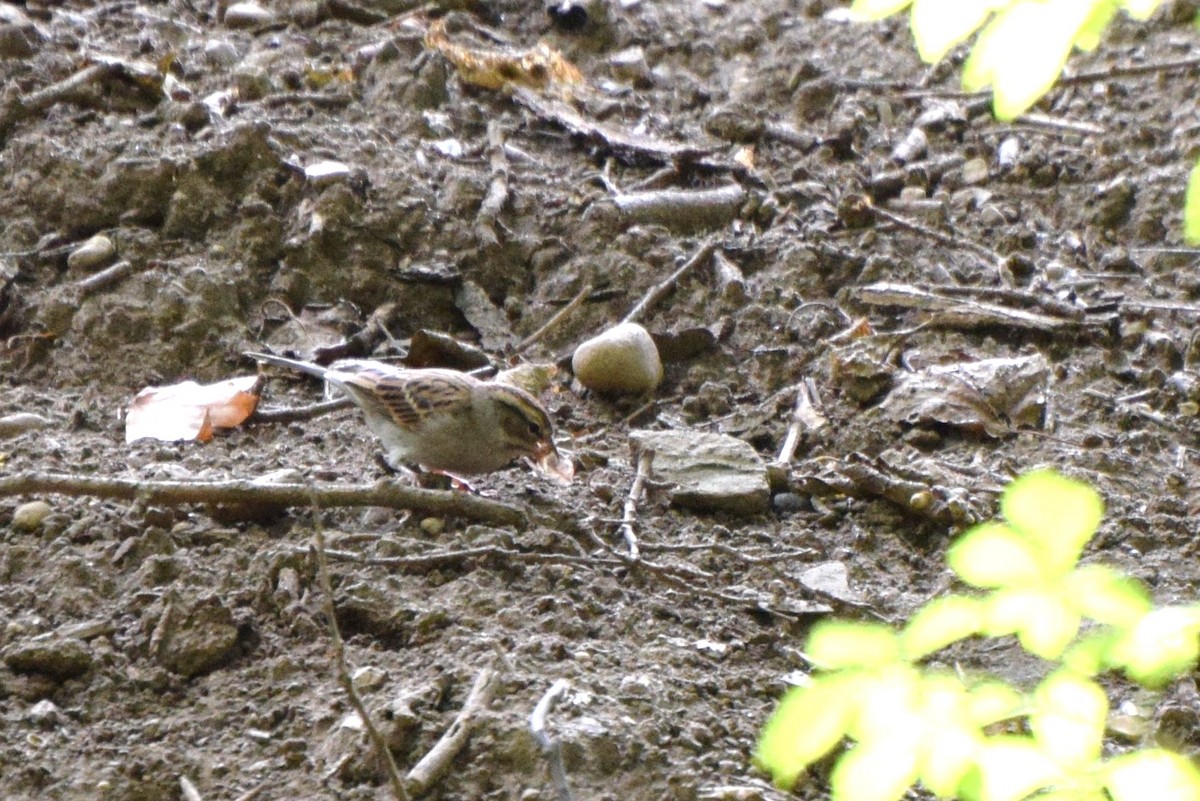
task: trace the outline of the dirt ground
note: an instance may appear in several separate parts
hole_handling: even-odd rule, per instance
[[[543,397],[578,473],[565,489],[520,466],[478,480],[480,497],[520,507],[524,522],[506,524],[385,508],[327,508],[319,513],[349,670],[405,773],[429,752],[478,687],[490,692],[465,743],[425,798],[532,800],[560,798],[529,717],[557,680],[569,682],[545,717],[574,799],[781,799],[750,763],[756,734],[790,680],[804,670],[803,633],[824,613],[897,621],[953,585],[944,565],[945,546],[972,521],[987,518],[1009,477],[1052,465],[1099,488],[1109,511],[1087,555],[1133,572],[1162,603],[1195,601],[1198,456],[1200,270],[1179,237],[1185,179],[1200,147],[1196,66],[1137,70],[1195,54],[1194,3],[1167,3],[1148,25],[1122,22],[1027,119],[998,124],[982,99],[956,91],[961,54],[931,69],[918,62],[904,22],[860,26],[839,20],[836,2],[594,2],[445,4],[447,41],[519,55],[542,39],[578,68],[584,83],[556,78],[512,93],[471,85],[421,39],[438,3],[413,12],[400,0],[250,4],[138,1],[0,6],[0,345],[0,473],[187,482],[275,477],[364,486],[383,478],[374,441],[355,410],[222,432],[209,444],[125,443],[123,412],[141,387],[254,374],[242,351],[408,358],[417,331],[446,334],[479,350],[435,352],[436,363],[558,363],[562,368]],[[313,551],[314,511],[38,493],[0,496],[0,794],[6,799],[382,799],[391,795],[339,684]],[[805,411],[788,466],[771,472],[771,505],[761,511],[697,511],[671,504],[671,488],[653,480],[634,524],[642,559],[633,564],[619,528],[636,465],[628,438],[632,428],[726,433],[751,444],[767,463],[778,458],[798,407]],[[703,255],[640,320],[660,340],[667,375],[652,398],[605,399],[572,388],[568,357],[697,253]],[[320,399],[316,383],[271,371],[264,406],[301,406]],[[972,667],[1024,675],[1002,648],[982,653]],[[77,250],[96,233],[116,246],[110,253]],[[518,351],[521,342],[566,307],[565,317]],[[820,778],[796,792],[822,797]]]

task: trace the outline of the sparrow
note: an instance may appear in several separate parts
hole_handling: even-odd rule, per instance
[[[403,472],[411,465],[452,476],[495,472],[526,456],[542,471],[562,483],[570,483],[574,466],[560,455],[553,440],[553,425],[541,403],[530,393],[505,383],[481,380],[465,373],[444,369],[407,369],[372,360],[338,360],[327,366],[256,352],[246,352],[245,356],[267,363],[291,368],[320,378],[346,394],[362,411],[367,425],[380,440],[388,465]]]

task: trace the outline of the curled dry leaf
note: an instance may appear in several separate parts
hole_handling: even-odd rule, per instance
[[[525,86],[538,91],[553,87],[566,96],[572,88],[583,82],[583,75],[559,51],[541,42],[529,50],[476,48],[453,42],[448,38],[444,20],[436,20],[429,27],[425,36],[425,47],[441,54],[455,66],[464,81],[487,89],[498,90],[508,86]]]
[[[211,439],[214,428],[230,428],[241,424],[256,408],[259,398],[259,377],[255,375],[235,378],[203,386],[191,380],[165,387],[147,387],[139,392],[130,406],[126,418],[126,442],[130,443],[140,439],[149,438],[165,441],[191,440],[205,442]]]
[[[557,451],[552,451],[538,458],[536,465],[537,470],[550,478],[559,485],[566,486],[572,483],[574,475],[574,463],[570,456]]]

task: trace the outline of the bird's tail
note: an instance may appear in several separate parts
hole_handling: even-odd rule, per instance
[[[258,352],[244,352],[243,355],[257,360],[261,362],[287,367],[324,379],[329,369],[313,363],[295,360],[275,355]]]

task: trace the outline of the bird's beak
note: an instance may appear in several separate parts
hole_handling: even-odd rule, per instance
[[[539,442],[535,448],[535,464],[539,472],[548,476],[557,483],[565,486],[571,484],[574,474],[574,465],[571,457],[560,454],[551,440],[547,439]]]

